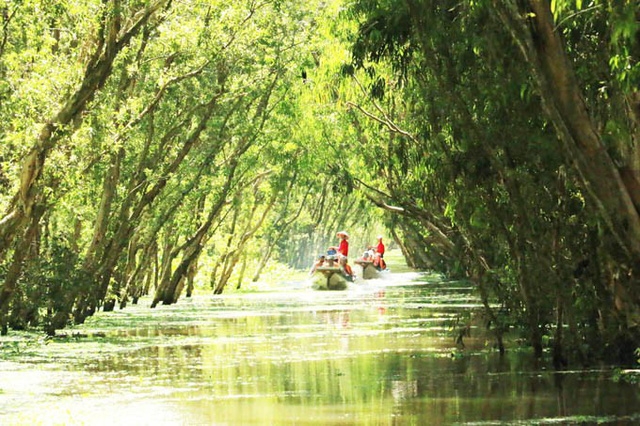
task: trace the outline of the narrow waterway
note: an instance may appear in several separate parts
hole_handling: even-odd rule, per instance
[[[70,337],[47,340],[13,334],[0,340],[0,425],[387,425],[492,424],[640,424],[640,386],[615,382],[613,369],[605,367],[554,373],[548,365],[532,360],[528,351],[511,347],[502,359],[484,337],[482,327],[473,327],[463,346],[455,343],[454,332],[470,313],[479,308],[470,285],[412,272],[392,272],[378,279],[356,282],[344,291],[313,291],[306,282],[284,284],[276,291],[217,296],[203,295],[151,310],[147,300],[117,312],[99,313],[82,326],[62,331]]]

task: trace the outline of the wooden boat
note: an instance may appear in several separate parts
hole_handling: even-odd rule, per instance
[[[361,259],[358,259],[353,262],[358,265],[362,268],[362,273],[361,275],[363,279],[372,279],[379,277],[378,267],[377,269],[374,265],[373,261]]]
[[[315,289],[324,290],[343,290],[347,288],[347,278],[344,273],[343,269],[337,266],[320,266],[316,268],[313,277],[313,285]]]

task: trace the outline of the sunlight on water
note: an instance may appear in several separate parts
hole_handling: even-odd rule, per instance
[[[97,314],[83,325],[63,332],[70,337],[51,339],[18,334],[2,339],[0,370],[0,425],[298,425],[559,424],[593,422],[632,424],[640,420],[640,398],[637,385],[613,382],[610,368],[553,373],[546,363],[535,363],[526,351],[513,350],[500,359],[480,323],[470,323],[471,335],[464,338],[464,346],[455,342],[456,331],[480,308],[469,283],[445,282],[439,276],[398,269],[371,280],[358,280],[343,291],[312,291],[308,281],[284,283],[277,291],[212,296],[201,295],[174,305],[149,309],[149,299],[120,311]]]

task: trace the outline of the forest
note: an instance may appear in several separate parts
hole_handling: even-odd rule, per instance
[[[503,353],[505,334],[516,329],[538,357],[548,348],[557,368],[604,359],[628,363],[640,346],[640,9],[635,0],[310,0],[12,0],[0,6],[0,333],[36,328],[51,336],[70,324],[80,324],[99,310],[122,309],[145,295],[152,295],[152,306],[175,303],[197,291],[218,294],[254,281],[275,265],[304,270],[340,229],[349,229],[364,242],[382,229],[401,250],[409,266],[472,282],[484,306],[482,321]]]

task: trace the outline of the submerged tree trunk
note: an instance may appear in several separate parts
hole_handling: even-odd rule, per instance
[[[189,267],[187,273],[187,280],[185,297],[189,298],[192,297],[195,287],[195,277],[198,271],[198,259],[197,261],[192,262]]]
[[[239,272],[236,286],[236,290],[240,290],[241,289],[245,274],[247,266],[247,256],[246,252],[243,251],[241,258],[242,258],[241,267]]]
[[[8,315],[10,303],[20,277],[24,262],[31,250],[31,243],[38,233],[40,220],[45,211],[44,206],[34,206],[31,216],[31,222],[25,233],[17,245],[13,253],[13,258],[7,271],[4,284],[0,292],[0,335],[6,335],[8,332]]]

